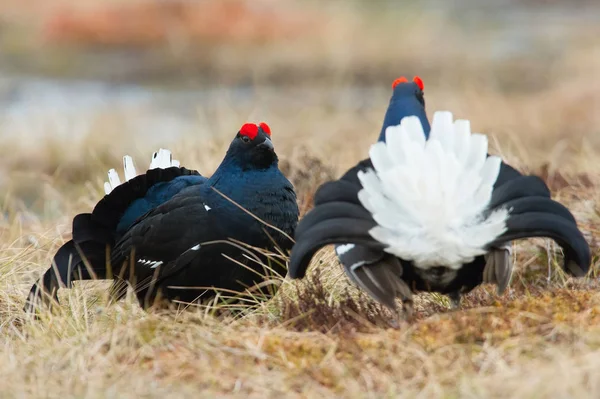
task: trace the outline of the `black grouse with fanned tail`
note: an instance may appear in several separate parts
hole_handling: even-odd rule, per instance
[[[422,291],[448,294],[457,307],[462,296],[483,282],[496,284],[500,293],[508,286],[512,274],[511,241],[531,237],[546,237],[554,239],[564,250],[564,270],[577,277],[587,274],[590,264],[590,249],[569,210],[551,198],[549,189],[541,179],[535,176],[524,176],[498,158],[487,153],[487,137],[471,133],[468,121],[454,120],[449,112],[436,112],[430,132],[426,119],[421,81],[417,78],[413,83],[403,79],[396,82],[379,142],[371,147],[369,158],[359,163],[338,180],[321,185],[315,196],[315,206],[300,222],[297,228],[289,266],[291,278],[303,278],[315,252],[329,244],[336,244],[336,252],[349,277],[375,299],[391,308],[395,308],[395,298],[402,299],[406,310],[411,311],[412,293]]]
[[[233,140],[220,166],[210,178],[203,177],[198,172],[179,167],[166,150],[159,151],[154,158],[159,160],[144,174],[136,177],[130,157],[124,157],[126,183],[121,184],[115,171],[111,170],[105,188],[107,194],[97,205],[92,213],[77,215],[73,222],[73,239],[60,248],[53,260],[54,264],[32,288],[25,309],[32,311],[40,300],[54,299],[61,282],[69,288],[72,281],[96,278],[126,282],[133,287],[140,303],[145,308],[152,305],[158,297],[171,301],[190,302],[212,298],[218,292],[227,297],[238,296],[248,289],[260,285],[269,286],[252,295],[256,298],[268,298],[274,291],[271,277],[287,273],[282,262],[273,262],[265,252],[288,251],[292,245],[291,239],[298,220],[298,209],[293,186],[278,169],[278,159],[271,141],[269,126],[263,123],[244,125]]]

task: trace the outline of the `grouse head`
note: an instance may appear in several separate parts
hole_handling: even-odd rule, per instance
[[[225,158],[234,163],[243,170],[254,169],[266,169],[277,164],[278,159],[271,139],[271,129],[266,123],[262,122],[258,124],[248,123],[243,125],[230,145]]]
[[[406,77],[402,76],[394,81],[392,85],[393,93],[387,110],[385,115],[383,124],[378,141],[386,141],[385,132],[388,127],[399,125],[401,120],[405,117],[410,116],[417,116],[421,123],[426,137],[428,137],[430,126],[425,110],[424,89],[424,85],[422,79],[416,75],[411,82]]]

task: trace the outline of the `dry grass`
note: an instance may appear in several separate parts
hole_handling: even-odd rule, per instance
[[[198,111],[197,129],[175,140],[166,136],[151,140],[123,134],[128,125],[113,115],[97,115],[75,139],[58,136],[65,124],[47,125],[47,140],[7,136],[0,149],[0,182],[3,217],[0,221],[0,373],[0,390],[4,397],[257,397],[442,397],[533,398],[600,397],[600,282],[600,113],[599,46],[592,39],[598,28],[576,28],[572,45],[551,62],[536,53],[525,59],[494,62],[484,57],[460,58],[458,49],[472,43],[476,51],[484,49],[485,39],[461,36],[453,26],[443,25],[430,30],[415,23],[392,32],[415,31],[404,43],[412,60],[393,51],[381,56],[388,42],[372,40],[392,25],[386,19],[357,48],[330,49],[342,39],[328,38],[318,50],[296,46],[298,59],[309,64],[328,52],[333,70],[339,68],[339,79],[318,92],[295,87],[270,90],[258,88],[252,105],[241,105],[227,96]],[[492,135],[493,150],[524,171],[540,173],[552,187],[554,196],[571,208],[592,247],[595,263],[589,279],[572,280],[559,271],[560,254],[543,238],[519,243],[516,248],[516,274],[510,289],[500,298],[486,285],[467,296],[460,311],[450,311],[447,299],[436,295],[421,295],[416,303],[417,317],[411,324],[400,321],[348,284],[330,249],[320,253],[306,282],[284,281],[276,298],[242,313],[226,313],[218,317],[210,307],[174,312],[142,312],[133,297],[109,306],[104,282],[77,284],[73,290],[61,292],[62,308],[35,321],[27,320],[21,311],[27,289],[46,267],[55,251],[68,237],[71,219],[77,212],[89,210],[100,197],[105,170],[120,164],[123,153],[131,153],[140,162],[159,146],[171,148],[184,165],[210,174],[220,161],[232,135],[245,120],[268,120],[283,168],[296,185],[303,210],[309,209],[314,188],[362,158],[377,134],[389,96],[388,81],[397,73],[421,73],[424,78],[429,111],[445,109],[472,120],[473,129]],[[344,68],[362,57],[387,72],[378,77],[381,89],[365,91],[366,98],[348,103],[345,90],[352,84]],[[443,38],[455,45],[442,52],[426,45]],[[269,53],[259,61],[265,68],[272,60]]]
[[[71,215],[89,208],[100,195],[100,181],[108,164],[118,165],[120,153],[108,152],[84,161],[90,150],[71,157],[39,158],[27,166],[33,170],[19,172],[26,176],[44,176],[42,186],[23,184],[35,187],[43,217],[36,217],[12,195],[6,202],[8,210],[1,227],[0,295],[1,333],[6,339],[0,353],[1,390],[11,396],[58,397],[169,397],[192,396],[202,392],[211,396],[240,397],[395,397],[432,396],[455,397],[598,397],[600,382],[596,372],[600,350],[600,288],[595,277],[580,282],[567,279],[558,269],[558,254],[547,253],[546,240],[534,240],[518,245],[516,274],[511,290],[497,298],[490,287],[483,287],[468,296],[461,311],[450,312],[445,298],[424,294],[417,304],[417,321],[398,325],[395,317],[349,285],[329,250],[315,261],[317,271],[305,282],[284,281],[280,294],[269,303],[258,305],[243,315],[214,317],[208,308],[172,313],[143,313],[132,298],[108,307],[105,283],[77,284],[74,290],[60,294],[64,304],[57,314],[44,316],[39,322],[24,321],[21,309],[26,291],[67,236]],[[600,255],[600,218],[598,206],[598,176],[582,155],[565,157],[574,173],[565,176],[543,169],[557,189],[555,196],[571,206],[592,244],[597,263]],[[308,157],[305,150],[295,148],[294,134],[277,133],[273,133],[288,173],[295,182],[306,210],[315,185],[332,174],[340,174],[342,167]],[[218,138],[202,152],[185,143],[174,148],[186,165],[200,165],[201,170],[210,170],[219,162],[226,140]],[[371,140],[356,129],[357,141],[345,140],[352,155],[338,154],[348,165],[363,151],[357,147]],[[528,146],[546,134],[527,128],[532,137],[501,136],[498,141],[523,140]],[[553,163],[554,154],[536,155],[530,165]],[[322,121],[331,128],[345,119],[335,113]],[[71,162],[81,166],[77,175],[67,175]],[[107,148],[105,142],[98,138],[94,148]],[[552,282],[547,282],[548,261],[552,268]],[[358,118],[345,124],[369,124]],[[307,129],[304,137],[319,137]],[[7,154],[5,167],[14,165]],[[90,144],[85,139],[77,149]],[[322,147],[309,149],[318,154]],[[590,155],[599,153],[591,146]],[[320,137],[326,146],[329,138]],[[283,126],[282,119],[273,124]]]
[[[213,317],[211,308],[196,308],[178,312],[142,312],[132,296],[117,304],[107,306],[106,283],[77,284],[74,290],[61,293],[62,306],[55,314],[45,313],[39,321],[24,319],[21,310],[25,290],[60,243],[50,225],[35,223],[21,227],[14,220],[3,225],[0,310],[2,322],[0,332],[6,339],[0,353],[1,389],[10,396],[57,397],[177,397],[204,394],[229,397],[412,397],[418,395],[452,397],[598,397],[600,384],[596,371],[600,352],[600,284],[594,279],[570,281],[557,269],[558,255],[547,251],[542,239],[517,246],[518,271],[511,289],[503,297],[496,297],[490,287],[483,287],[470,294],[459,311],[449,311],[447,301],[435,295],[422,295],[417,302],[417,320],[396,325],[396,317],[347,284],[330,251],[324,251],[316,262],[321,267],[302,283],[284,281],[279,295],[269,303],[261,304],[242,315]],[[580,213],[580,218],[591,217],[583,227],[598,240],[598,215]],[[547,261],[552,265],[552,280],[547,282]],[[600,255],[600,247],[594,246],[595,262]],[[570,202],[576,209],[582,203]]]

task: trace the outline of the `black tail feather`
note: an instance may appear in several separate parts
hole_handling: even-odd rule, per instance
[[[296,239],[301,239],[305,232],[310,229],[316,224],[320,223],[325,220],[340,218],[353,218],[357,220],[361,220],[372,221],[373,219],[370,213],[360,205],[339,201],[332,201],[318,206],[311,210],[303,219],[296,229],[295,234]]]
[[[106,228],[103,228],[96,223],[92,221],[92,213],[83,213],[75,216],[72,223],[72,232],[73,240],[78,244],[89,241],[106,242],[110,242],[112,239],[112,231]]]
[[[31,288],[26,301],[25,308],[25,312],[33,312],[38,303],[43,303],[47,304],[52,300],[58,301],[57,291],[62,286],[68,286],[69,275],[68,271],[71,265],[79,263],[81,260],[76,250],[73,240],[70,240],[61,247],[55,255],[53,261],[54,265],[50,267],[38,281]]]
[[[491,245],[500,245],[505,242],[526,238],[545,237],[553,239],[563,248],[565,253],[564,262],[564,269],[577,277],[582,277],[588,272],[591,261],[590,249],[588,244],[576,224],[565,218],[555,214],[540,212],[528,212],[510,217],[507,221],[507,231],[496,239]]]
[[[504,208],[509,211],[509,217],[507,221],[507,231],[495,240],[490,246],[519,239],[539,237],[546,237],[554,240],[565,250],[564,269],[574,275],[580,277],[586,274],[590,267],[591,259],[589,246],[578,227],[576,220],[573,215],[566,207],[550,198],[550,191],[544,182],[537,176],[522,176],[509,181],[493,192],[490,210]]]
[[[305,274],[311,259],[316,252],[323,247],[329,244],[340,244],[351,243],[381,250],[386,246],[374,240],[368,233],[370,229],[376,226],[376,222],[346,217],[324,220],[314,225],[304,233],[302,239],[297,241],[292,250],[289,265],[289,270],[291,278],[302,278]]]
[[[109,270],[111,265],[107,265],[107,254],[114,244],[116,229],[120,219],[130,204],[137,199],[144,197],[150,187],[158,183],[172,180],[177,177],[187,175],[199,175],[199,172],[180,167],[171,167],[166,169],[153,169],[118,186],[109,194],[103,197],[94,208],[93,212],[76,215],[73,220],[72,231],[72,240],[64,244],[57,252],[53,260],[53,264],[30,290],[25,308],[28,312],[33,311],[37,303],[49,303],[53,299],[57,301],[57,290],[63,286],[70,288],[74,280],[106,279],[118,274],[118,270]]]
[[[501,204],[500,206],[510,210],[510,216],[515,217],[521,214],[526,214],[530,212],[537,212],[557,215],[572,223],[576,224],[576,220],[570,211],[563,205],[558,202],[545,197],[533,196],[527,197],[520,197]]]
[[[538,176],[519,176],[497,188],[493,190],[489,208],[492,209],[497,207],[512,200],[523,197],[541,197],[550,198],[551,194],[545,183]]]
[[[352,203],[360,205],[357,195],[361,188],[362,187],[355,184],[344,180],[338,180],[325,183],[316,191],[314,198],[314,204],[317,206],[330,202],[340,201]]]
[[[494,190],[495,190],[502,186],[506,183],[513,180],[523,176],[520,172],[511,166],[503,162],[502,161],[500,168],[499,174],[494,185]]]
[[[53,263],[50,267],[44,274],[31,288],[26,302],[25,311],[30,312],[34,310],[38,303],[48,304],[53,300],[58,302],[57,292],[60,287],[71,288],[73,281],[80,280],[107,279],[106,254],[106,245],[98,242],[90,241],[85,242],[80,245],[70,240],[59,249],[53,259]]]
[[[101,199],[95,207],[91,215],[91,221],[96,224],[114,232],[123,214],[132,202],[140,198],[144,197],[149,189],[156,184],[169,181],[181,176],[196,175],[200,175],[196,170],[189,170],[183,167],[171,167],[164,169],[157,168],[149,170],[144,174],[137,176],[130,180],[114,188],[112,192]]]

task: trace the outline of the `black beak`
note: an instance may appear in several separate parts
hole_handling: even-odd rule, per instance
[[[266,137],[264,141],[257,146],[257,147],[264,148],[270,151],[274,151],[274,146],[271,140],[267,137]]]

